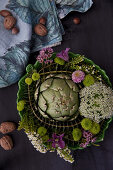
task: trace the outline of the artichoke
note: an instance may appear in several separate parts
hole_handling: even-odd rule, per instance
[[[78,114],[77,113],[79,105],[79,97],[78,99],[79,90],[78,86],[72,81],[70,76],[63,74],[59,74],[55,75],[51,75],[47,76],[45,81],[40,85],[40,87],[38,91],[38,98],[37,96],[38,102],[38,108],[40,113],[46,118],[51,118],[58,121],[65,121],[73,118],[74,116],[74,120],[76,118]],[[36,97],[36,94],[35,95]]]

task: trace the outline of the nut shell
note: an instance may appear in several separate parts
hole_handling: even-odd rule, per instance
[[[0,132],[4,134],[9,133],[15,130],[16,128],[16,124],[12,122],[3,122],[2,124],[1,122],[0,128]]]
[[[4,23],[4,27],[9,30],[13,28],[16,23],[16,18],[15,18],[12,16],[7,16],[6,18],[5,16]]]
[[[15,27],[13,28],[12,29],[12,34],[15,35],[19,33],[19,29]]]
[[[46,24],[46,20],[43,16],[41,19],[40,17],[39,23],[45,25]]]
[[[0,143],[1,147],[5,149],[6,150],[11,150],[13,147],[13,142],[11,137],[7,135],[5,136],[4,136],[0,139]]]
[[[1,10],[0,13],[0,15],[4,17],[11,16],[12,15],[10,11],[6,10]]]
[[[41,24],[37,24],[34,28],[34,32],[38,35],[40,36],[44,36],[47,35],[47,30],[45,26]]]

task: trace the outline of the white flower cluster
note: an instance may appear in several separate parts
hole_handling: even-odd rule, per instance
[[[48,150],[43,143],[43,142],[39,134],[34,133],[36,132],[30,133],[32,132],[26,132],[27,135],[32,144],[36,150],[42,153],[46,153]],[[61,156],[60,157],[64,159],[64,160],[69,162],[72,163],[74,162],[74,159],[73,159],[71,154],[70,156],[71,150],[67,148],[69,147],[65,147],[64,149],[62,149],[58,147],[57,150],[57,154]],[[54,152],[55,151],[54,147],[53,149],[50,149],[50,152]]]
[[[71,153],[71,151],[67,146],[63,149],[62,149],[58,147],[57,150],[57,154],[66,161],[70,162],[71,163],[75,162],[74,161],[74,159],[70,153]]]
[[[113,116],[113,90],[109,87],[108,87],[100,82],[96,83],[95,84],[88,87],[84,87],[80,92],[80,101],[81,99],[79,110],[82,116],[89,118],[97,122],[99,122],[104,119],[107,118],[109,118]]]
[[[26,133],[29,139],[36,150],[42,153],[46,153],[47,151],[47,149],[43,143],[42,139],[38,133],[37,135],[34,131],[34,133],[28,132],[30,133]]]

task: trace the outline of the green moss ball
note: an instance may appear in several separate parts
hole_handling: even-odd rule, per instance
[[[93,123],[92,127],[89,131],[94,135],[98,134],[100,131],[100,125],[98,123],[94,122]]]
[[[84,130],[88,130],[91,129],[92,125],[92,121],[90,119],[86,118],[85,118],[81,121],[81,125]]]
[[[82,132],[79,128],[75,128],[75,130],[74,128],[72,133],[74,141],[79,141],[80,140],[82,136]]]
[[[18,102],[17,105],[17,109],[18,111],[22,111],[24,108],[25,102],[26,101],[22,100]]]
[[[94,84],[95,82],[94,78],[92,78],[94,77],[90,75],[86,75],[84,81],[83,82],[84,86],[90,86]]]
[[[47,142],[49,140],[49,136],[47,135],[46,135],[42,137],[43,142]]]
[[[32,79],[31,78],[27,78],[26,77],[25,82],[27,85],[31,85],[32,81]]]
[[[38,129],[38,133],[40,136],[44,136],[47,132],[47,129],[44,127],[39,127]]]
[[[33,73],[32,76],[32,80],[35,81],[39,80],[40,78],[40,74],[38,73]]]

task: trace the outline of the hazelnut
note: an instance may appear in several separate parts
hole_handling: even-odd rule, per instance
[[[4,27],[9,30],[10,29],[12,29],[16,23],[16,19],[12,16],[7,16],[6,18],[5,16],[4,23]]]
[[[19,33],[19,29],[15,27],[13,28],[12,29],[12,34],[14,35]]]
[[[80,18],[75,17],[73,20],[74,23],[76,24],[80,24]]]
[[[16,124],[12,122],[3,122],[2,124],[1,122],[0,128],[0,132],[4,134],[9,133],[15,130],[16,128]]]
[[[12,15],[10,11],[6,10],[1,10],[0,13],[0,15],[4,17],[11,16]]]
[[[0,140],[0,143],[1,147],[5,149],[6,150],[11,150],[13,148],[13,144],[12,139],[10,136],[6,135],[7,136],[3,136]]]
[[[39,23],[45,25],[46,24],[46,20],[43,16],[41,19],[40,17]]]
[[[47,35],[47,30],[45,26],[41,24],[37,24],[36,26],[35,24],[34,31],[37,35],[43,36]]]

